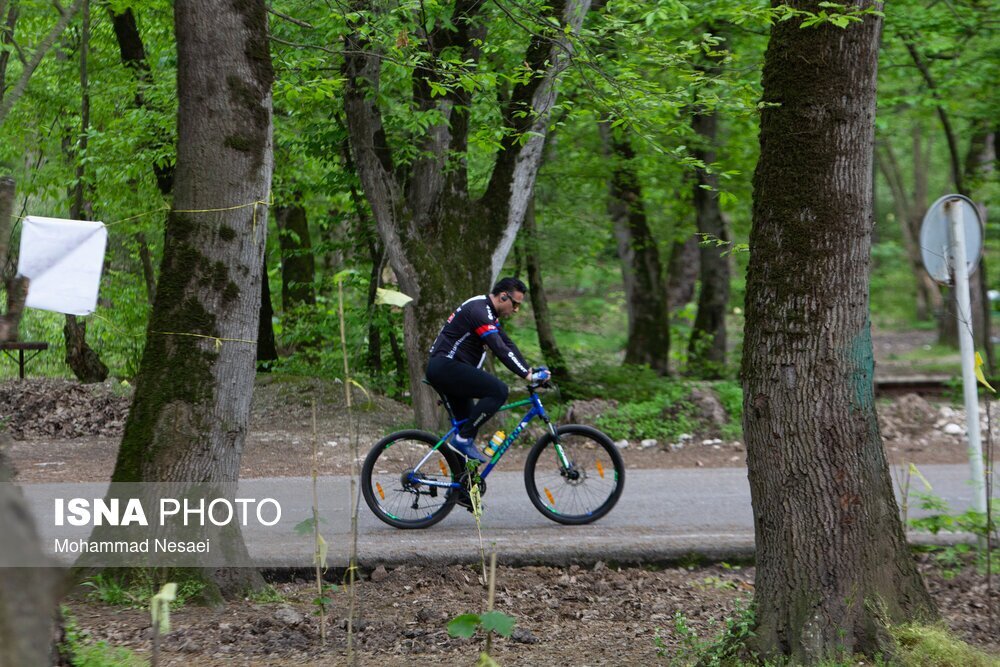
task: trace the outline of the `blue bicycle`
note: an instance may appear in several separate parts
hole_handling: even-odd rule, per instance
[[[575,525],[586,524],[600,519],[614,507],[623,492],[625,471],[621,455],[610,438],[599,430],[585,425],[553,426],[537,393],[545,384],[529,384],[527,398],[502,406],[500,412],[531,405],[516,427],[496,450],[491,459],[478,473],[467,469],[465,459],[444,445],[463,422],[455,420],[446,400],[441,400],[448,410],[452,427],[442,438],[422,430],[405,430],[388,435],[373,446],[362,467],[362,491],[366,502],[378,519],[398,528],[426,528],[444,519],[459,501],[467,505],[471,483],[478,483],[481,493],[485,493],[485,480],[506,452],[534,418],[541,417],[549,431],[536,441],[527,456],[524,469],[525,486],[531,502],[544,516],[559,523]]]

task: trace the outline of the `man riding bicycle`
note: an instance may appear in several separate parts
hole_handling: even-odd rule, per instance
[[[502,329],[499,317],[509,317],[518,311],[527,290],[523,282],[513,277],[506,277],[496,283],[490,293],[468,299],[451,314],[432,346],[426,373],[427,381],[445,397],[456,420],[466,420],[447,444],[449,448],[469,459],[484,463],[490,461],[477,448],[474,441],[481,425],[496,413],[508,397],[508,388],[501,380],[481,369],[488,348],[515,374],[531,382],[549,380],[550,374],[546,368],[531,369],[516,346]]]

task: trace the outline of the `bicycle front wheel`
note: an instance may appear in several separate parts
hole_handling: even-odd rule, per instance
[[[463,470],[459,457],[444,447],[433,450],[439,438],[423,431],[409,430],[390,434],[374,445],[367,456],[362,468],[361,477],[362,494],[371,511],[382,521],[399,529],[426,528],[442,520],[454,507],[457,498],[451,489],[435,486],[427,482],[448,483],[458,480]],[[414,481],[413,476],[423,481]]]
[[[600,519],[614,507],[623,492],[625,475],[624,463],[621,455],[609,437],[596,429],[582,425],[567,425],[557,428],[558,440],[549,433],[539,439],[528,454],[524,471],[526,488],[531,502],[547,518],[560,523],[573,525],[586,524]],[[563,456],[556,449],[561,448]]]

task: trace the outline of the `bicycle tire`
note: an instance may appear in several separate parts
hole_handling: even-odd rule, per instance
[[[388,435],[375,444],[369,452],[362,467],[361,478],[362,494],[369,508],[381,521],[400,529],[420,529],[430,527],[445,518],[454,507],[457,497],[450,489],[404,484],[404,474],[411,470],[440,439],[427,431],[407,430]],[[439,480],[456,481],[464,470],[460,457],[442,446],[425,465],[427,477]],[[431,499],[424,507],[420,507],[420,499],[425,497]]]
[[[530,500],[538,511],[555,522],[570,525],[588,524],[605,516],[617,503],[624,489],[625,473],[624,461],[611,439],[600,431],[589,426],[573,424],[557,427],[559,440],[573,469],[568,472],[561,467],[554,447],[555,439],[550,432],[539,438],[528,454],[524,469],[525,485]],[[541,456],[547,452],[546,459]]]

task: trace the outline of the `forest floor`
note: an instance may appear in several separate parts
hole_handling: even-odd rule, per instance
[[[513,637],[494,641],[494,657],[504,665],[643,665],[671,661],[657,656],[658,641],[672,658],[683,658],[686,641],[673,622],[678,613],[701,639],[711,636],[726,618],[736,618],[754,592],[754,568],[719,564],[661,569],[623,568],[600,562],[590,566],[498,568],[496,607],[518,620]],[[172,613],[172,632],[163,640],[161,665],[346,665],[349,592],[343,585],[332,595],[324,645],[314,604],[315,586],[293,573],[275,573],[271,594],[210,610],[187,603]],[[316,404],[320,474],[349,474],[355,462],[381,435],[405,426],[410,418],[404,405],[378,396],[349,414],[340,384],[311,378],[262,377],[255,388],[250,428],[243,460],[242,477],[308,476],[313,443],[312,404]],[[484,641],[449,637],[446,622],[458,614],[483,611],[486,596],[478,566],[430,566],[364,572],[356,588],[358,605],[352,642],[362,665],[473,665]],[[129,388],[114,384],[83,386],[65,380],[30,380],[0,382],[0,420],[14,438],[7,452],[25,483],[101,481],[110,478],[129,401]],[[879,417],[888,457],[892,463],[965,463],[967,458],[961,435],[964,416],[955,401],[909,395],[879,401]],[[919,564],[947,625],[970,642],[1000,655],[1000,641],[987,609],[999,602],[995,582],[989,597],[985,577],[969,566],[947,574],[926,555]],[[100,601],[100,589],[78,589],[66,603],[84,640],[129,648],[147,658],[151,649],[150,622],[144,599],[113,606]],[[700,433],[677,443],[630,443],[622,451],[628,468],[736,467],[746,465],[743,443],[720,440],[715,433]],[[931,335],[918,332],[892,345],[876,338],[876,355],[895,358],[900,347],[925,345]],[[573,421],[586,421],[614,405],[588,402],[574,406]],[[501,465],[510,470],[519,469],[527,450],[514,448]]]

